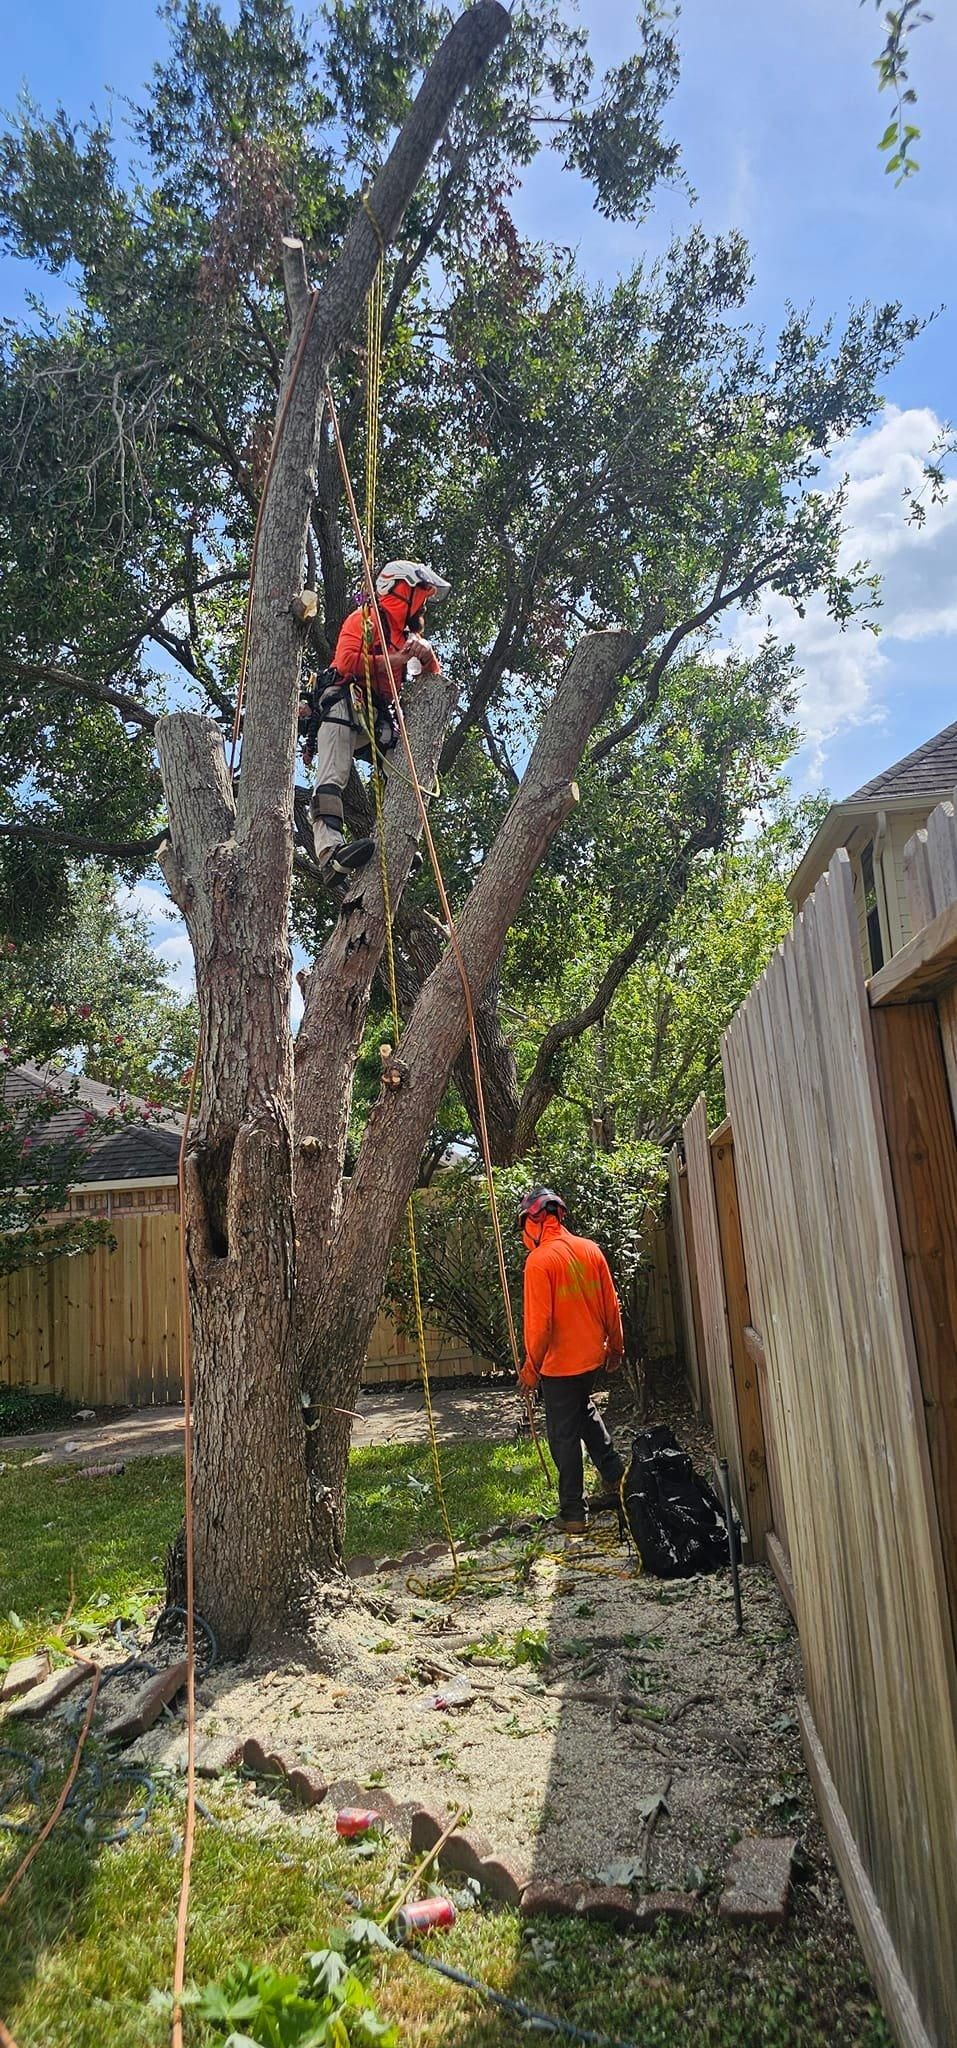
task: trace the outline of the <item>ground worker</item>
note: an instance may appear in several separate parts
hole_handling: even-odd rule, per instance
[[[589,1504],[593,1511],[617,1505],[624,1467],[595,1404],[592,1393],[600,1369],[616,1370],[623,1361],[624,1341],[620,1306],[607,1261],[596,1242],[572,1234],[565,1226],[566,1206],[561,1196],[551,1189],[536,1186],[522,1197],[516,1217],[528,1255],[524,1271],[524,1325],[525,1359],[519,1378],[526,1389],[542,1388],[548,1441],[558,1473],[560,1529],[572,1536],[586,1533],[582,1444],[599,1472],[604,1488]]]
[[[362,604],[346,617],[340,632],[331,669],[324,672],[300,706],[300,725],[307,765],[314,766],[315,781],[311,804],[315,853],[326,880],[343,881],[366,864],[375,849],[369,837],[345,844],[343,798],[354,758],[371,757],[373,745],[379,757],[393,749],[399,737],[390,678],[399,692],[411,663],[425,674],[437,674],[440,668],[434,650],[420,632],[428,598],[444,599],[451,585],[426,564],[405,560],[387,562],[376,579],[377,606],[387,641],[382,648],[373,605]],[[371,685],[374,731],[369,733],[368,694]]]

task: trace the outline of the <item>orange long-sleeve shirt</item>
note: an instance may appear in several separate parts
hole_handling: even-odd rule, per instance
[[[332,665],[343,679],[360,683],[365,682],[367,657],[366,648],[368,634],[368,656],[374,695],[384,701],[391,701],[390,670],[400,691],[403,683],[406,663],[413,658],[412,649],[404,655],[403,646],[407,638],[405,619],[407,607],[402,599],[387,594],[379,597],[378,607],[389,642],[387,654],[383,652],[375,619],[366,606],[360,606],[346,617],[340,630]]]
[[[528,1254],[524,1271],[524,1337],[527,1360],[546,1376],[578,1374],[598,1369],[608,1356],[623,1355],[624,1341],[620,1306],[608,1264],[597,1243],[570,1233],[553,1215],[545,1217],[541,1242]]]

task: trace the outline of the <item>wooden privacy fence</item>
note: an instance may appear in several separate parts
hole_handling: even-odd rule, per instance
[[[45,1386],[63,1392],[79,1406],[178,1404],[182,1397],[179,1358],[179,1220],[176,1211],[152,1209],[112,1215],[110,1228],[117,1244],[18,1271],[0,1279],[0,1384]],[[410,1383],[418,1378],[417,1351],[383,1312],[375,1324],[363,1377],[365,1385]],[[437,1378],[460,1378],[490,1368],[459,1341],[428,1331],[429,1367]]]
[[[800,1632],[807,1694],[799,1709],[806,1754],[835,1859],[889,2018],[906,2048],[953,2048],[957,2035],[957,1215],[957,833],[947,804],[909,847],[912,907],[924,930],[868,984],[863,983],[850,865],[842,851],[730,1027],[722,1049],[731,1122],[709,1137],[702,1102],[685,1125],[686,1166],[670,1162],[682,1302],[720,1448],[735,1475],[737,1498],[759,1556],[762,1544],[793,1607]]]
[[[0,1277],[0,1384],[39,1385],[63,1392],[78,1405],[153,1405],[180,1402],[178,1257],[179,1227],[174,1185],[160,1194],[144,1187],[101,1189],[72,1201],[71,1212],[106,1217],[117,1249],[102,1248]],[[651,1224],[646,1238],[644,1323],[649,1357],[674,1356],[677,1345],[669,1236],[663,1225]],[[416,1342],[400,1333],[385,1310],[377,1317],[363,1371],[364,1386],[414,1384],[420,1376]],[[463,1340],[428,1327],[427,1352],[430,1372],[436,1379],[460,1379],[492,1371],[489,1361],[471,1351]]]

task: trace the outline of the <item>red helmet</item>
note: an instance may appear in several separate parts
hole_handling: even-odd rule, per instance
[[[516,1219],[517,1226],[520,1230],[527,1222],[549,1214],[555,1214],[560,1222],[564,1220],[567,1212],[565,1203],[560,1194],[546,1187],[537,1186],[526,1192],[519,1202]]]

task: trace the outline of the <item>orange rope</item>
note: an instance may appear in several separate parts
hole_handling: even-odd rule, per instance
[[[391,694],[415,792],[422,827],[464,997],[476,1097],[480,1140],[510,1344],[516,1377],[520,1374],[519,1349],[509,1291],[504,1245],[494,1185],[478,1039],[471,988],[441,870],[396,683],[387,660]],[[381,648],[385,654],[388,644],[375,589],[375,583],[346,460],[332,389],[327,381],[325,394],[335,437],[340,469]],[[549,1476],[527,1389],[522,1388],[527,1416],[544,1475]]]
[[[0,1898],[0,1910],[6,1907],[15,1888],[52,1832],[63,1812],[78,1771],[85,1742],[91,1725],[102,1674],[96,1662],[71,1649],[69,1653],[75,1661],[87,1667],[94,1675],[85,1717],[79,1733],[71,1765],[56,1804],[40,1832],[13,1873]]]
[[[193,1112],[204,1035],[200,1024],[192,1071],[189,1097],[179,1151],[177,1169],[180,1227],[179,1237],[180,1347],[184,1408],[184,1507],[187,1685],[187,1778],[183,1860],[178,1911],[173,1978],[172,2048],[183,2048],[181,1997],[184,1987],[189,1898],[196,1818],[195,1789],[196,1737],[195,1691],[194,1527],[192,1495],[193,1457],[191,1345],[186,1227],[185,1156]]]

